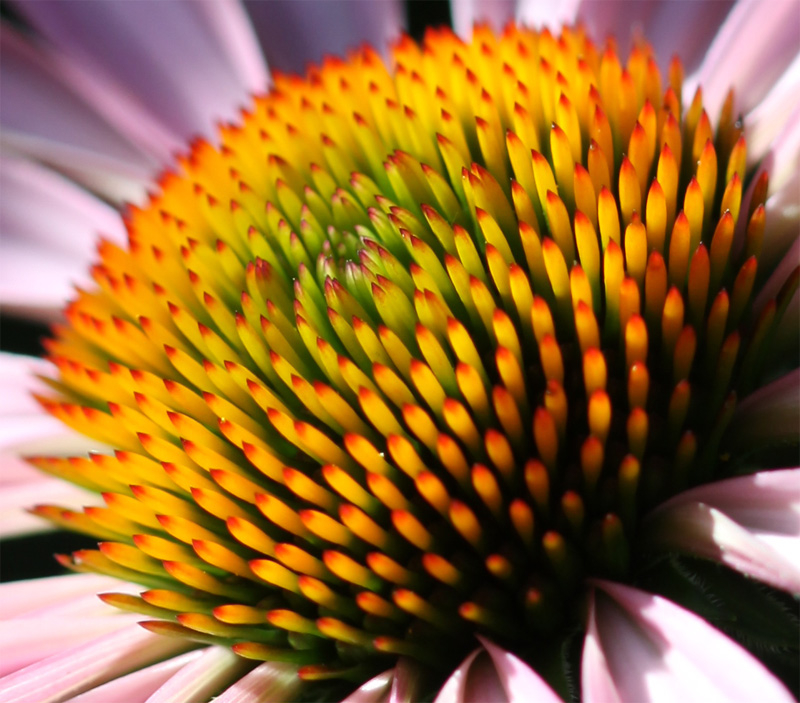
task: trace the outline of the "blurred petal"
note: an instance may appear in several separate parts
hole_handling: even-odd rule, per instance
[[[72,282],[87,283],[90,279],[87,273],[98,235],[119,243],[125,242],[126,234],[122,219],[112,208],[58,174],[33,162],[4,157],[0,162],[0,188],[3,194],[0,205],[0,303],[7,312],[23,313],[43,319],[54,319],[63,307],[65,300],[73,295]]]
[[[631,2],[627,0],[582,0],[577,15],[586,25],[596,42],[602,43],[610,35],[616,39],[624,56],[630,48],[630,40],[642,34],[652,46],[661,68],[665,70],[671,57],[677,52],[687,73],[693,71],[699,64],[734,2],[726,0],[710,2],[687,2],[679,0],[663,0],[659,2]]]
[[[536,672],[520,659],[480,636],[479,639],[485,649],[472,652],[447,680],[433,703],[460,703],[488,701],[515,703],[526,703],[530,701],[545,703],[562,703],[560,699]]]
[[[132,193],[131,184],[143,184],[151,179],[154,163],[117,132],[79,96],[65,85],[61,75],[51,61],[4,25],[0,30],[0,58],[4,67],[0,74],[3,99],[0,105],[0,123],[3,127],[2,142],[6,153],[22,153],[30,155],[91,180],[93,185],[110,186],[112,191],[128,196]]]
[[[186,641],[155,635],[136,625],[132,625],[114,633],[100,637],[79,646],[62,651],[0,679],[0,703],[48,703],[81,693],[101,684],[170,656],[184,652],[194,645]]]
[[[111,615],[90,617],[77,617],[17,618],[0,622],[0,676],[4,676],[49,656],[79,645],[99,636],[137,626],[136,622],[142,616],[131,614],[116,613]]]
[[[391,687],[395,670],[391,669],[374,677],[362,685],[341,702],[344,703],[381,703],[386,700]]]
[[[800,50],[800,25],[796,0],[770,0],[768,1],[740,2],[731,10],[710,47],[698,71],[688,79],[684,95],[690,100],[698,84],[702,87],[704,104],[713,122],[717,117],[728,91],[732,86],[735,92],[737,110],[744,112],[750,112],[769,91]]]
[[[800,425],[800,369],[796,369],[752,393],[741,401],[737,408],[728,433],[731,443],[731,451],[739,451],[755,440],[762,442],[797,442],[797,429]]]
[[[522,703],[528,700],[535,700],[541,703],[560,703],[561,700],[535,671],[518,658],[482,637],[478,638],[488,652],[497,671],[502,685],[509,701]]]
[[[286,72],[303,73],[308,63],[318,63],[327,55],[341,55],[367,41],[381,51],[399,37],[404,25],[402,4],[394,0],[375,2],[371,0],[307,0],[303,3],[292,0],[273,0],[266,2],[252,0],[245,3],[271,68]]]
[[[289,701],[295,698],[300,689],[300,680],[297,674],[297,667],[288,663],[276,662],[267,662],[258,666],[214,699],[215,703],[271,703],[275,701]]]
[[[468,674],[476,658],[484,652],[480,649],[477,649],[469,655],[449,677],[435,698],[434,703],[462,703],[466,700],[465,695]]]
[[[487,23],[495,30],[501,30],[508,21],[514,19],[515,13],[515,0],[451,0],[451,9],[452,23],[454,31],[466,40],[471,36],[473,25],[477,23]]]
[[[226,647],[214,646],[205,650],[201,657],[184,667],[166,682],[147,699],[147,703],[170,703],[174,701],[205,701],[251,669],[252,663],[239,657]]]
[[[193,662],[203,655],[204,650],[195,650],[123,676],[70,699],[67,703],[123,703],[146,703],[151,694],[185,667]]]
[[[766,96],[755,108],[748,113],[744,120],[748,151],[748,165],[757,164],[769,150],[774,140],[789,122],[792,114],[797,112],[797,96],[800,92],[800,52],[793,62]],[[795,122],[799,119],[796,114],[793,118]]]
[[[645,521],[648,536],[661,547],[680,550],[718,561],[778,588],[800,594],[800,468],[763,472],[712,483],[683,492],[656,509]]]
[[[533,28],[547,27],[552,30],[559,30],[562,24],[572,24],[577,17],[580,0],[519,0],[516,15],[517,20]]]
[[[55,604],[64,603],[90,595],[98,602],[103,602],[96,598],[96,594],[105,590],[119,589],[123,584],[119,580],[104,576],[88,574],[70,574],[45,578],[17,581],[0,584],[0,618],[7,619],[26,615],[42,609],[48,609]]]
[[[83,506],[101,503],[100,497],[76,486],[59,479],[44,477],[41,481],[5,486],[0,491],[0,537],[18,536],[51,530],[55,528],[47,521],[25,511],[36,505],[56,505],[68,508],[78,509]]]
[[[48,476],[25,465],[18,456],[28,454],[51,454],[55,455],[80,454],[92,450],[103,450],[102,446],[66,428],[61,422],[45,413],[31,396],[31,392],[40,392],[47,388],[34,374],[51,375],[51,365],[40,359],[0,352],[0,386],[4,390],[0,400],[0,491],[0,536],[22,535],[53,529],[47,521],[27,513],[26,509],[37,504],[56,504],[75,508],[94,502],[97,497],[84,489]]]
[[[591,595],[582,669],[583,699],[588,703],[612,701],[649,701],[653,703],[680,701],[744,701],[767,700],[777,702],[793,701],[791,694],[762,664],[745,650],[699,617],[663,598],[630,587],[598,580]]]
[[[91,0],[72,0],[66,3],[55,0],[41,0],[34,3],[20,3],[16,7],[49,41],[66,54],[77,58],[85,67],[122,87],[173,133],[185,138],[197,133],[208,135],[215,120],[231,116],[253,86],[254,45],[241,15],[228,16],[239,11],[232,2],[215,3],[218,7],[206,7],[206,0],[163,2],[152,0],[95,3]],[[238,49],[234,47],[237,33],[240,39]],[[245,64],[249,67],[245,75],[240,72]]]

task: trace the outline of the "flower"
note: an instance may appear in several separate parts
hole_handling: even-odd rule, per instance
[[[220,129],[220,148],[198,139],[142,207],[127,208],[127,243],[101,242],[92,289],[79,290],[46,348],[57,372],[38,401],[54,418],[116,451],[81,457],[42,456],[30,460],[44,471],[102,494],[106,505],[77,510],[40,504],[33,513],[101,539],[99,550],[82,550],[59,560],[84,575],[5,588],[12,611],[49,629],[8,627],[15,647],[0,700],[151,698],[257,700],[352,693],[350,700],[397,698],[556,700],[578,682],[587,701],[730,696],[792,700],[782,683],[735,639],[791,650],[794,621],[780,610],[780,597],[707,562],[716,561],[792,594],[800,591],[796,566],[800,496],[796,469],[765,471],[770,441],[796,441],[796,372],[765,386],[773,365],[782,372],[797,365],[776,341],[782,324],[795,330],[796,265],[758,278],[762,262],[795,244],[796,232],[774,240],[766,213],[767,176],[757,175],[747,190],[747,147],[730,98],[714,97],[721,112],[715,134],[699,93],[683,111],[681,63],[670,63],[665,94],[648,44],[638,39],[624,71],[612,43],[599,52],[580,28],[538,33],[510,25],[500,34],[478,25],[467,46],[446,30],[429,30],[423,49],[406,38],[396,44],[392,74],[368,46],[311,69],[306,79],[275,75],[273,90]],[[749,13],[734,7],[708,55],[719,59]],[[771,608],[776,623],[724,622],[724,609]],[[780,159],[793,158],[793,122],[771,157],[779,182],[793,177]],[[137,615],[113,615],[85,595],[105,588],[103,603]],[[89,630],[74,624],[86,612],[98,612]],[[735,413],[736,392],[757,388]],[[766,98],[783,106],[785,83]],[[71,648],[56,649],[50,623]]]

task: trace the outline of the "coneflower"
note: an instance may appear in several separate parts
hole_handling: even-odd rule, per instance
[[[105,603],[146,616],[145,629],[188,642],[222,644],[246,659],[288,663],[306,685],[303,693],[350,689],[400,661],[415,661],[430,672],[416,695],[428,695],[476,647],[476,635],[515,654],[563,691],[563,678],[552,673],[564,642],[585,625],[594,585],[614,596],[612,581],[638,585],[651,562],[669,550],[697,551],[663,527],[681,525],[667,507],[643,524],[643,516],[685,489],[732,477],[742,470],[727,434],[739,398],[776,375],[772,341],[800,281],[796,267],[769,299],[752,302],[765,277],[758,267],[766,229],[767,176],[759,176],[745,199],[746,143],[731,93],[714,127],[697,92],[688,109],[682,107],[683,70],[676,58],[662,77],[647,42],[639,41],[623,65],[612,41],[599,50],[580,28],[538,32],[510,25],[500,35],[480,26],[466,45],[447,30],[429,31],[421,46],[406,38],[396,46],[391,72],[369,46],[310,70],[306,77],[274,76],[274,89],[220,130],[220,148],[200,139],[160,180],[146,207],[127,209],[128,246],[101,242],[92,290],[80,290],[46,348],[59,374],[41,405],[70,427],[115,449],[113,454],[31,459],[42,470],[102,494],[105,506],[76,511],[40,504],[34,513],[100,540],[98,548],[58,558],[67,567],[142,585],[144,593],[103,593]],[[793,591],[795,576],[765,581]]]

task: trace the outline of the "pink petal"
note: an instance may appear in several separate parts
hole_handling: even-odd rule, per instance
[[[465,39],[469,39],[472,33],[473,25],[477,23],[487,23],[496,31],[501,30],[508,21],[514,19],[515,9],[515,2],[511,0],[468,0],[451,2],[452,23],[455,32]]]
[[[588,703],[611,700],[664,702],[683,701],[755,701],[788,702],[793,700],[790,693],[762,664],[745,650],[699,617],[663,598],[611,582],[597,581],[590,599],[588,632],[582,665],[583,698]]]
[[[174,701],[185,701],[206,700],[225,687],[245,674],[253,666],[250,662],[239,657],[228,648],[216,646],[207,648],[200,657],[181,669],[147,699],[147,703],[170,703]]]
[[[270,67],[284,72],[303,73],[309,63],[319,63],[326,55],[343,56],[350,50],[366,42],[381,50],[397,39],[404,24],[403,5],[395,0],[382,0],[378,2],[354,2],[350,0],[310,0],[306,2],[263,2],[256,0],[245,2]]]
[[[696,85],[702,86],[704,103],[713,123],[731,85],[735,89],[737,109],[743,112],[751,110],[769,91],[798,53],[798,9],[796,0],[772,0],[768,3],[740,2],[734,6],[711,45],[697,73],[687,80],[685,94],[690,100]]]
[[[760,103],[747,114],[744,121],[748,152],[748,167],[757,164],[769,150],[771,145],[797,108],[797,96],[800,91],[800,52],[791,64]]]
[[[500,681],[511,703],[523,703],[530,700],[534,700],[544,703],[560,703],[561,700],[537,673],[520,659],[480,636],[479,639],[488,652],[499,675]]]
[[[585,0],[579,3],[578,16],[586,25],[595,41],[602,43],[609,36],[614,36],[624,56],[630,50],[630,42],[637,34],[642,35],[651,43],[662,70],[666,69],[670,59],[677,51],[686,72],[691,72],[698,66],[723,21],[734,3],[727,0],[711,2],[631,2],[627,0]]]
[[[559,32],[563,24],[573,24],[577,16],[581,0],[520,0],[517,7],[516,18],[520,22],[534,28],[547,27],[552,31]]]
[[[133,671],[168,657],[177,655],[187,650],[192,644],[175,638],[169,638],[155,635],[133,624],[121,630],[98,638],[84,644],[57,653],[0,679],[0,703],[53,703],[78,694]]]
[[[543,703],[562,703],[560,699],[536,672],[518,658],[482,637],[478,637],[485,649],[472,652],[447,680],[433,703],[459,703],[487,701],[514,703],[526,703],[531,700]]]
[[[750,394],[739,403],[728,433],[734,450],[746,446],[754,440],[774,442],[795,441],[797,436],[797,429],[800,425],[800,368],[791,372]]]
[[[98,191],[117,198],[139,197],[142,193],[141,186],[151,179],[154,163],[143,154],[94,111],[76,92],[65,85],[61,74],[44,54],[27,45],[23,39],[3,25],[0,29],[0,56],[3,66],[3,100],[0,106],[0,123],[4,129],[0,138],[6,155],[21,154],[32,156],[77,176],[80,181],[97,186]]]
[[[297,667],[287,663],[277,662],[267,662],[258,666],[214,699],[215,703],[270,703],[275,700],[288,701],[294,699],[300,688],[300,680],[297,674]]]
[[[648,537],[661,547],[687,552],[723,563],[754,578],[791,592],[800,593],[800,509],[800,468],[763,472],[704,485],[679,494],[655,510],[644,522]]]
[[[115,632],[135,626],[138,615],[117,613],[100,617],[77,617],[17,618],[0,622],[0,676],[4,676],[49,656],[106,634]]]
[[[341,702],[343,703],[384,703],[390,691],[395,670],[391,669],[374,677],[362,685]]]
[[[94,574],[68,574],[60,576],[11,582],[0,584],[0,618],[5,619],[22,616],[57,603],[64,603],[77,598],[117,588],[122,585],[119,580]]]
[[[68,703],[108,703],[112,702],[127,703],[146,703],[152,693],[184,668],[202,656],[205,650],[195,650],[126,675],[92,689],[69,700]]]
[[[242,64],[240,56],[232,61],[230,32],[242,27],[241,17],[221,20],[227,12],[239,12],[234,4],[226,2],[211,11],[199,2],[119,2],[101,3],[75,1],[67,3],[49,0],[19,5],[20,12],[59,50],[75,58],[88,70],[125,90],[173,133],[185,138],[196,133],[209,134],[214,121],[234,114],[234,110],[246,98],[252,73],[246,79],[237,72]],[[240,33],[240,51],[254,48],[246,32]]]
[[[482,653],[482,649],[475,649],[449,677],[435,698],[434,703],[463,703],[466,699],[466,687],[469,671],[476,658]]]

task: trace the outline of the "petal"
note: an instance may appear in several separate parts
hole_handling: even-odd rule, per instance
[[[469,655],[449,677],[435,698],[434,703],[464,703],[467,679],[470,668],[477,657],[482,653],[482,649],[477,649]]]
[[[88,574],[70,574],[45,578],[17,581],[0,584],[0,618],[5,619],[21,616],[52,605],[119,587],[121,582],[113,578],[86,573]]]
[[[480,636],[479,639],[488,652],[497,671],[502,685],[510,702],[517,703],[523,703],[530,700],[535,700],[541,703],[560,703],[561,700],[537,673],[520,659]]]
[[[797,96],[800,91],[800,54],[798,54],[792,63],[761,102],[747,114],[744,121],[748,152],[748,165],[754,165],[762,159],[783,127],[788,123],[797,106]]]
[[[731,443],[730,451],[739,451],[755,441],[775,443],[797,441],[797,429],[800,425],[800,369],[796,369],[756,391],[743,399],[737,408],[732,422],[727,433]]]
[[[52,530],[53,526],[47,521],[35,515],[30,514],[25,511],[36,505],[57,505],[66,508],[76,509],[101,502],[99,496],[59,479],[47,478],[41,481],[3,487],[0,493],[0,537],[5,538]]]
[[[517,7],[516,18],[520,22],[534,28],[547,27],[555,31],[559,31],[562,25],[574,23],[577,16],[580,0],[520,0]]]
[[[630,47],[629,42],[637,36],[644,36],[652,46],[663,70],[667,69],[667,64],[677,47],[685,71],[690,72],[697,68],[719,28],[734,3],[727,0],[711,2],[631,2],[627,0],[582,0],[578,9],[578,17],[584,22],[596,41],[601,42],[612,35],[618,42],[623,55],[627,54]],[[691,26],[691,33],[685,30]]]
[[[117,613],[100,617],[79,617],[17,618],[0,622],[0,676],[4,676],[59,652],[106,634],[134,627],[139,615]]]
[[[341,702],[344,703],[383,703],[388,695],[390,691],[394,674],[394,669],[390,669],[374,677],[362,685]]]
[[[704,106],[714,122],[730,87],[735,89],[737,109],[743,112],[751,110],[768,92],[797,54],[800,47],[799,38],[798,10],[796,0],[770,0],[770,2],[739,2],[731,10],[710,47],[698,71],[688,79],[684,93],[690,99],[697,85],[702,86]]]
[[[704,485],[679,494],[658,508],[645,519],[644,528],[647,541],[664,549],[683,551],[722,563],[752,577],[789,592],[800,593],[800,509],[800,468],[759,473]]]
[[[514,18],[515,10],[515,2],[511,0],[451,0],[452,25],[456,33],[465,39],[470,39],[474,23],[487,23],[496,31],[501,30],[506,23]]]
[[[215,120],[233,115],[238,104],[246,97],[253,74],[241,75],[242,59],[234,53],[235,35],[242,39],[238,50],[248,53],[247,63],[251,70],[255,60],[253,43],[240,14],[228,19],[228,14],[240,12],[232,2],[215,3],[220,7],[208,8],[204,2],[155,2],[151,1],[97,3],[85,0],[73,0],[68,3],[50,0],[42,0],[35,3],[21,3],[18,8],[28,21],[63,53],[75,57],[83,66],[123,89],[140,103],[161,123],[178,136],[185,138],[197,133],[209,134]]]
[[[297,674],[297,667],[288,663],[276,662],[267,662],[258,666],[214,699],[215,703],[271,703],[275,701],[287,701],[295,699],[300,689],[300,680]]]
[[[668,551],[681,551],[722,563],[742,573],[789,592],[800,593],[800,571],[793,563],[782,558],[780,554],[720,511],[698,502],[674,506],[654,516],[647,529],[648,544]]]
[[[108,703],[112,701],[128,703],[146,703],[150,695],[168,680],[194,661],[203,655],[203,650],[195,650],[123,676],[70,699],[67,703]]]
[[[239,657],[229,648],[216,646],[207,648],[200,657],[181,669],[147,699],[147,703],[170,703],[174,701],[186,701],[205,700],[245,674],[253,666],[250,662]]]
[[[53,63],[42,53],[26,43],[21,37],[3,25],[0,29],[0,56],[3,65],[2,78],[3,101],[0,107],[0,123],[3,127],[3,144],[11,150],[28,154],[80,173],[98,175],[113,182],[147,182],[155,164],[96,114],[84,100],[64,84]]]
[[[791,694],[761,663],[740,646],[708,624],[701,618],[665,599],[630,587],[598,580],[590,599],[588,631],[592,633],[591,641],[587,636],[582,664],[583,698],[588,703],[611,700],[665,702],[680,701],[745,701],[764,700],[786,702],[793,700]]]
[[[271,68],[286,72],[303,73],[308,63],[318,63],[327,55],[341,55],[365,42],[382,49],[398,38],[404,24],[402,4],[394,0],[371,1],[367,0],[308,0],[304,2],[263,2],[256,0],[245,3]]]
[[[133,625],[73,648],[62,651],[0,679],[0,703],[50,703],[81,693],[101,684],[170,656],[174,656],[187,650],[192,644],[178,639],[159,636]]]

